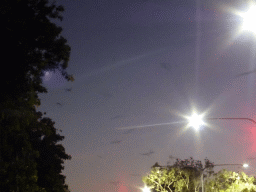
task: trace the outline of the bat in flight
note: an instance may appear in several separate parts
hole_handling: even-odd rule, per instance
[[[125,132],[122,134],[128,134],[134,131],[136,129],[130,129]]]
[[[144,153],[140,155],[142,155],[149,156],[154,153],[151,149],[148,153]]]
[[[120,184],[120,182],[118,181],[113,181],[109,183],[112,184],[116,186]]]
[[[256,71],[256,70],[253,70],[253,71],[242,73],[237,75],[236,77],[239,77],[251,74],[251,73],[255,73]]]
[[[62,104],[58,102],[57,101],[57,105],[63,106],[62,105]]]
[[[169,71],[171,70],[171,66],[167,63],[160,63],[161,68],[162,68]]]
[[[110,142],[110,144],[117,144],[121,142],[121,140],[117,140]]]
[[[251,159],[252,160],[256,159],[256,157],[250,157],[246,159]]]
[[[168,157],[171,159],[178,159],[178,158],[171,155]]]
[[[65,89],[66,91],[71,92],[72,88],[71,86],[71,88],[67,88]]]
[[[102,91],[96,91],[98,92],[93,92],[96,94],[108,99],[112,97],[112,95],[110,93]]]
[[[180,159],[171,155],[169,157],[170,160],[175,159]],[[170,164],[172,162],[168,161],[167,164]]]
[[[140,176],[142,175],[136,174],[129,174],[132,176]]]
[[[111,120],[118,119],[124,117],[121,115],[117,115],[113,117],[112,116]]]

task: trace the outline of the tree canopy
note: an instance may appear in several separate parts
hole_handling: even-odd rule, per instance
[[[201,161],[194,161],[192,157],[189,159],[181,160],[176,158],[176,162],[173,165],[161,166],[156,162],[156,164],[152,166],[150,174],[142,178],[143,182],[151,189],[151,192],[198,192],[202,189],[201,180],[204,169],[206,173],[204,183],[204,187],[205,191],[210,192],[256,192],[256,180],[254,176],[250,177],[243,172],[236,173],[232,171],[228,171],[224,169],[215,174],[213,170],[215,164],[206,158],[204,168]]]
[[[40,156],[35,159],[37,164],[38,178],[38,185],[44,188],[48,191],[58,192],[62,192],[69,187],[65,183],[65,176],[61,174],[61,173],[64,168],[63,164],[65,160],[71,160],[71,156],[65,153],[65,149],[61,144],[57,144],[57,142],[64,140],[64,136],[60,136],[56,131],[58,131],[54,127],[55,122],[54,122],[49,118],[45,118],[47,117],[42,118],[42,112],[36,112],[37,116],[27,129],[31,130],[29,133],[30,140],[32,144],[34,150],[39,152]]]
[[[34,158],[39,157],[39,152],[33,149],[32,143],[30,142],[28,133],[26,128],[31,120],[32,116],[27,115],[21,115],[20,111],[16,110],[18,113],[8,114],[8,112],[2,112],[0,119],[0,188],[2,192],[19,191],[45,191],[37,185],[38,176],[37,165]]]
[[[17,113],[8,113],[8,111],[2,112],[2,116],[0,118],[0,188],[5,190],[7,192],[19,189],[20,192],[25,191],[58,192],[62,192],[69,189],[65,182],[65,176],[61,174],[61,173],[64,168],[63,164],[65,160],[70,160],[71,156],[66,154],[63,146],[56,143],[64,139],[64,136],[60,136],[56,131],[57,131],[54,127],[54,123],[50,118],[42,117],[42,112],[30,111],[30,113],[22,113],[22,110],[16,110]]]
[[[72,75],[68,75],[65,70],[68,66],[71,48],[67,43],[67,40],[61,36],[62,29],[50,20],[57,19],[62,20],[61,14],[64,10],[64,6],[56,6],[53,2],[50,6],[48,0],[2,0],[0,7],[0,19],[2,27],[2,32],[3,38],[1,43],[4,48],[2,54],[2,61],[4,61],[4,73],[8,75],[1,76],[1,82],[5,83],[8,89],[1,90],[1,100],[9,98],[28,98],[32,92],[39,93],[45,93],[47,92],[46,88],[42,86],[42,76],[44,75],[44,71],[60,69],[64,77],[69,81],[73,81],[74,79]],[[35,97],[38,98],[36,93]]]
[[[143,177],[143,181],[146,185],[151,187],[154,191],[179,191],[186,192],[195,191],[195,192],[199,191],[200,185],[200,177],[204,168],[201,162],[202,161],[195,161],[192,157],[189,159],[181,160],[176,158],[176,162],[172,165],[163,166],[159,166],[158,163],[152,166],[151,173],[147,176]],[[213,163],[211,162],[207,159],[205,159],[205,169],[207,169],[211,170]]]
[[[65,176],[61,174],[63,167],[64,160],[70,160],[71,156],[67,155],[63,146],[57,142],[63,140],[64,136],[57,135],[54,123],[50,118],[42,118],[42,113],[35,110],[35,106],[40,106],[40,101],[38,97],[38,93],[47,93],[47,89],[42,86],[42,79],[44,72],[59,69],[64,77],[69,81],[74,81],[73,76],[68,74],[65,70],[67,68],[71,49],[66,40],[61,35],[62,28],[53,23],[51,20],[56,19],[62,20],[61,13],[65,9],[61,6],[57,6],[53,2],[50,6],[48,0],[2,0],[0,7],[0,22],[1,20],[3,38],[1,43],[4,48],[2,51],[3,71],[6,75],[2,75],[0,80],[5,85],[0,94],[0,189],[4,192],[16,191],[23,192],[31,191],[36,192],[60,192],[67,191],[68,187],[65,183]]]
[[[216,173],[214,174],[209,178],[205,181],[205,191],[213,192],[217,191],[226,192],[256,192],[256,184],[254,176],[250,177],[243,172],[236,173],[236,172],[225,170],[227,169],[223,169]]]

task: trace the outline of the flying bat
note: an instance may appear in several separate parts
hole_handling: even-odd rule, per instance
[[[136,129],[130,129],[125,132],[122,134],[128,134],[134,131]]]
[[[171,159],[178,159],[178,158],[171,155],[168,157]]]
[[[121,142],[121,140],[117,140],[110,142],[110,144],[117,144]]]
[[[116,186],[120,184],[120,182],[118,181],[113,181],[109,183],[115,185],[116,185]]]
[[[103,158],[101,156],[97,155],[99,158]]]
[[[64,90],[71,92],[72,88],[73,87],[69,88],[67,88]]]
[[[253,71],[242,73],[237,75],[236,77],[240,77],[245,75],[249,75],[250,74],[256,72],[256,70],[253,70]]]
[[[171,66],[170,68],[169,64],[165,63],[160,63],[161,68],[162,68],[166,70],[170,71],[170,70]]]
[[[93,92],[96,94],[106,98],[110,98],[113,96],[107,92],[100,91],[98,92]]]
[[[118,119],[124,117],[121,115],[117,115],[113,117],[112,116],[111,120]]]
[[[142,155],[149,156],[154,153],[154,152],[150,150],[148,153],[144,153],[140,155]]]
[[[171,159],[180,159],[171,155],[168,157]],[[167,164],[170,164],[172,162],[168,161]]]
[[[129,174],[132,176],[140,176],[142,175],[136,174]]]
[[[63,105],[58,102],[57,103],[57,104],[61,106]]]

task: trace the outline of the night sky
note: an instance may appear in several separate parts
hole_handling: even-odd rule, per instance
[[[68,82],[60,76],[60,72],[46,72],[42,83],[48,90],[48,94],[39,94],[41,105],[38,110],[46,113],[55,122],[55,127],[62,130],[61,134],[66,138],[61,142],[72,159],[65,161],[63,173],[72,192],[140,192],[139,188],[144,186],[141,177],[149,173],[151,166],[157,162],[161,165],[166,165],[170,155],[182,159],[192,157],[203,162],[206,157],[216,164],[249,163],[247,170],[236,166],[216,167],[215,171],[225,168],[244,172],[250,175],[255,174],[256,160],[248,159],[256,157],[256,126],[249,121],[237,120],[205,120],[209,126],[202,126],[198,132],[191,128],[185,129],[187,120],[182,116],[190,116],[195,109],[198,113],[205,113],[206,117],[256,118],[255,87],[256,73],[245,73],[255,70],[256,37],[250,31],[238,33],[243,20],[234,10],[245,11],[249,8],[246,3],[235,3],[235,1],[165,0],[160,1],[154,0],[58,0],[55,4],[64,6],[63,21],[54,21],[63,28],[62,36],[67,39],[71,49],[71,54],[67,73],[74,74],[75,82]]]

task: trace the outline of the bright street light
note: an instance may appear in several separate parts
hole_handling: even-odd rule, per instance
[[[256,15],[256,6],[254,5],[255,6],[251,6],[251,8],[245,13],[241,13],[240,16],[243,17],[244,20],[242,28],[244,30],[248,30],[253,32],[256,33],[256,27],[255,23]]]
[[[239,28],[240,28],[237,32],[236,36],[240,35],[243,31],[250,31],[256,34],[256,22],[255,24],[256,16],[256,3],[252,1],[251,1],[246,5],[248,8],[248,10],[246,12],[235,9],[236,8],[227,7],[227,10],[232,12],[234,14],[239,16],[243,19],[243,23],[242,24]],[[234,38],[236,38],[235,36]]]
[[[150,187],[149,189],[146,185],[143,189],[142,187],[142,191],[145,192],[151,192],[150,189]]]
[[[195,113],[192,113],[194,114],[190,117],[185,117],[189,120],[188,125],[189,126],[190,126],[196,129],[197,131],[199,127],[205,124],[202,117],[203,117],[203,115],[199,115]],[[206,118],[204,119],[211,120],[247,120],[253,122],[255,125],[256,123],[253,119],[247,118]],[[248,167],[248,164],[217,164],[219,165],[215,165],[213,166],[217,166],[234,165],[239,165],[244,167],[244,168]],[[204,185],[203,176],[203,172],[202,172],[201,176],[202,192],[204,192]],[[205,169],[202,170],[204,171]]]
[[[199,115],[194,113],[192,116],[187,118],[189,120],[188,125],[196,129],[197,131],[199,127],[205,124],[203,120],[202,115]],[[255,124],[256,124],[256,123],[253,119],[247,118],[206,118],[204,119],[211,120],[245,120],[250,121]]]
[[[195,128],[197,131],[200,127],[200,126],[204,124],[203,120],[203,116],[201,115],[199,115],[195,113],[192,113],[194,114],[190,117],[188,117],[189,122],[188,126],[191,127]]]

